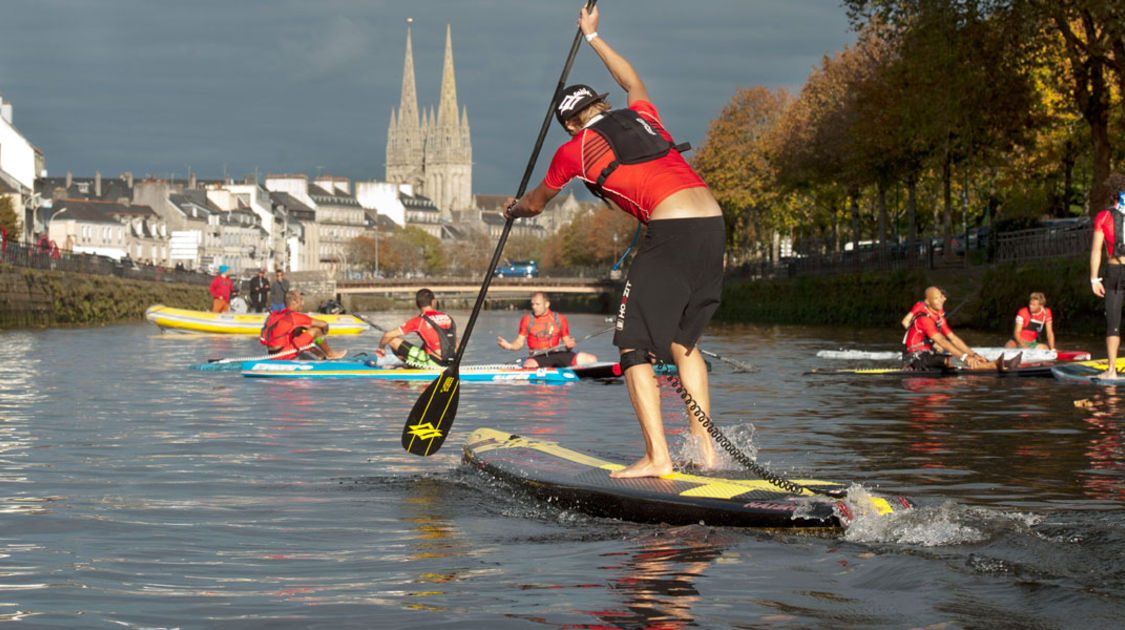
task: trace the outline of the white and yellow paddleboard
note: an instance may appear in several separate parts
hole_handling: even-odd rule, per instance
[[[147,309],[145,315],[146,319],[162,329],[181,332],[211,334],[235,334],[258,335],[266,317],[266,313],[218,313],[170,307],[162,305],[153,305]],[[355,335],[370,330],[369,326],[352,315],[309,313],[311,317],[323,320],[329,323],[329,335]]]
[[[1108,367],[1108,359],[1104,359],[1069,363],[1053,367],[1051,371],[1056,378],[1063,381],[1080,382],[1091,384],[1109,386],[1116,386],[1125,385],[1125,358],[1117,358],[1116,363],[1116,370],[1118,378],[1113,379],[1099,378],[1098,375],[1104,372]]]
[[[704,522],[708,525],[779,528],[836,528],[844,526],[852,519],[851,508],[845,500],[845,486],[838,483],[807,479],[789,480],[805,488],[797,494],[763,479],[730,479],[681,473],[675,473],[657,478],[613,479],[608,474],[624,465],[565,448],[554,442],[527,438],[487,428],[480,428],[473,432],[464,447],[463,458],[466,463],[490,475],[518,485],[537,498],[559,506],[593,515],[641,522],[664,523],[676,525]],[[888,513],[913,507],[910,501],[902,497],[869,497],[877,513]]]

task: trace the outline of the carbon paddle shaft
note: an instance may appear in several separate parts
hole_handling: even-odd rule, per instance
[[[363,322],[367,324],[374,330],[382,332],[387,332],[384,328],[378,325],[364,317],[360,315],[355,313],[351,313],[350,315]]]
[[[416,455],[427,456],[437,452],[448,434],[454,420],[459,399],[459,366],[511,229],[514,219],[510,218],[506,222],[491,260],[453,362],[438,378],[429,385],[416,402],[409,415],[403,430],[402,445],[408,451]],[[533,150],[515,196],[517,200],[524,195],[546,136],[555,107],[582,42],[583,34],[580,27],[576,33],[560,78],[550,101]],[[596,4],[597,0],[588,0],[586,7],[590,11]]]

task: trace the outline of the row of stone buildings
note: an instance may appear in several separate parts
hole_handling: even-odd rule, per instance
[[[400,106],[391,112],[386,148],[385,180],[353,181],[343,177],[294,175],[249,176],[240,181],[190,178],[178,181],[134,177],[130,172],[114,177],[47,176],[44,155],[14,128],[12,104],[0,98],[0,195],[11,198],[21,224],[22,240],[32,241],[45,233],[61,250],[149,261],[154,264],[212,271],[224,264],[236,272],[260,268],[334,272],[355,267],[355,261],[348,261],[350,241],[360,236],[375,238],[402,227],[415,226],[444,241],[458,241],[476,230],[497,238],[504,222],[499,215],[505,195],[472,195],[472,153],[467,110],[458,107],[454,74],[451,32],[447,26],[440,99],[437,113],[419,111],[415,88],[411,35],[407,29]],[[583,205],[570,195],[554,200],[551,212],[517,222],[512,233],[546,236],[568,222]]]
[[[222,264],[237,272],[259,268],[335,272],[356,267],[356,261],[348,261],[350,242],[358,237],[383,238],[402,227],[413,226],[443,241],[459,241],[475,230],[497,239],[505,221],[500,217],[503,196],[476,195],[473,210],[454,211],[447,216],[428,198],[415,194],[410,185],[379,181],[350,182],[347,178],[322,176],[311,179],[303,175],[267,175],[258,182],[251,176],[241,181],[188,180],[176,182],[152,179],[136,180],[128,173],[114,178],[43,177],[36,180],[35,188],[47,196],[35,213],[36,224],[61,250],[148,261],[154,264],[212,271]],[[556,199],[554,210],[533,219],[519,221],[512,233],[544,237],[556,230],[583,205],[571,196]]]

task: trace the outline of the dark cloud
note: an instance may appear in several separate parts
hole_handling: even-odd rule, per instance
[[[189,167],[204,178],[257,172],[330,173],[357,179],[382,179],[387,124],[400,98],[406,18],[411,17],[419,105],[437,108],[446,25],[451,23],[459,103],[468,110],[473,135],[475,191],[496,194],[515,192],[574,34],[579,2],[528,2],[524,0],[338,0],[302,1],[37,0],[7,3],[0,25],[0,94],[14,103],[16,127],[45,153],[50,172],[185,176]],[[601,33],[636,65],[674,135],[700,145],[708,125],[737,88],[759,84],[797,88],[821,57],[855,40],[835,0],[694,0],[620,0],[603,3]],[[609,89],[617,86],[584,45],[571,78]],[[553,128],[538,173],[563,135]],[[615,88],[610,98],[622,105],[623,95]]]

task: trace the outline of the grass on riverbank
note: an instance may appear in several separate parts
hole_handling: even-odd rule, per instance
[[[1073,334],[1096,334],[1104,332],[1104,306],[1089,289],[1087,260],[1083,258],[1041,260],[1017,265],[928,270],[915,269],[828,276],[801,276],[791,279],[728,283],[724,288],[723,302],[715,316],[716,321],[898,328],[902,317],[914,303],[922,299],[925,288],[932,285],[942,286],[950,295],[946,310],[955,312],[950,325],[1003,333],[1011,331],[1017,310],[1027,304],[1029,294],[1034,291],[1044,292],[1054,315],[1056,332],[1062,327]]]

